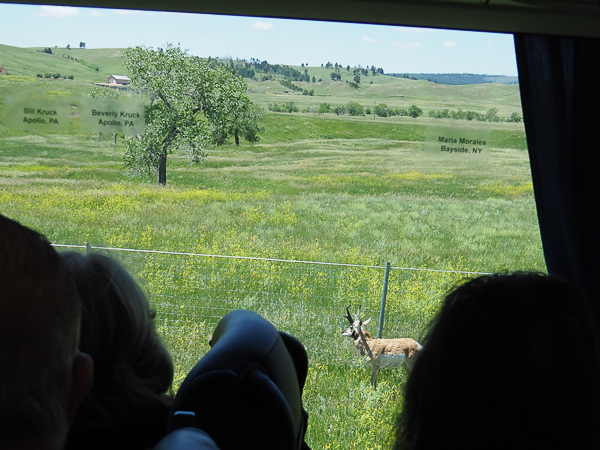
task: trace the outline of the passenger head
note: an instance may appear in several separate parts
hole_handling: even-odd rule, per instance
[[[423,343],[423,349],[407,382],[403,407],[397,423],[396,449],[424,449],[457,448],[465,449],[600,448],[600,358],[597,331],[590,307],[574,288],[556,278],[536,273],[515,273],[479,277],[453,289],[446,297],[439,313],[430,325]]]
[[[71,279],[64,263],[44,236],[0,214],[0,448],[38,448],[59,449],[63,446],[70,421],[75,414],[78,402],[91,382],[91,360],[78,352],[80,314],[81,308]]]
[[[129,422],[136,414],[158,408],[168,409],[171,402],[170,391],[174,373],[173,365],[170,355],[159,339],[154,324],[155,313],[151,309],[143,290],[123,266],[111,258],[101,254],[84,255],[73,252],[63,252],[62,256],[71,270],[83,306],[80,347],[95,360],[94,383],[81,405],[75,424],[77,426],[96,428],[107,428]]]

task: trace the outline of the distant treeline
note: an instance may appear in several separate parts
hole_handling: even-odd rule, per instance
[[[36,77],[40,78],[65,79],[73,80],[75,76],[71,75],[62,75],[59,73],[47,73],[43,74],[40,73],[36,74]]]
[[[303,72],[286,65],[273,64],[253,58],[249,60],[228,58],[230,59],[211,58],[209,55],[208,61],[214,64],[219,64],[227,67],[233,72],[245,78],[261,81],[272,79],[274,75],[280,75],[289,81],[312,82],[316,82],[316,80],[308,75],[308,69],[304,69]],[[260,80],[256,79],[260,75]]]
[[[512,122],[519,123],[522,119],[521,113],[513,112],[506,116],[502,116],[498,115],[498,109],[494,107],[489,109],[486,113],[479,113],[475,111],[459,109],[455,111],[447,109],[441,110],[430,110],[427,116],[440,119],[447,118],[463,120],[471,120],[495,122]]]
[[[488,83],[509,84],[518,84],[518,77],[514,76],[492,75],[469,74],[465,73],[461,74],[441,74],[421,73],[417,74],[409,73],[387,73],[391,76],[416,80],[425,80],[440,84],[455,85],[482,84]]]
[[[274,112],[295,113],[297,112],[323,114],[328,113],[339,115],[362,116],[373,114],[381,117],[396,116],[409,116],[415,118],[419,117],[424,113],[421,109],[415,105],[411,105],[408,109],[396,108],[390,108],[385,104],[379,104],[373,109],[366,107],[355,101],[351,101],[344,105],[339,105],[335,106],[328,103],[320,103],[318,107],[306,106],[302,109],[296,105],[293,101],[280,104],[269,103],[268,109]]]
[[[259,81],[273,80],[277,75],[289,82],[295,81],[300,82],[314,83],[322,81],[322,79],[317,80],[314,75],[311,77],[308,72],[308,65],[301,64],[302,70],[298,70],[286,65],[273,64],[253,58],[249,60],[244,59],[222,58],[213,58],[209,56],[208,61],[213,64],[219,64],[227,67],[233,72],[243,77]],[[355,78],[353,87],[358,88],[358,83],[360,83],[360,75],[367,76],[371,73],[373,75],[384,75],[384,69],[373,66],[364,68],[360,67],[352,68],[348,65],[345,67],[336,63],[327,62],[325,65],[321,64],[323,68],[334,70],[331,74],[331,80],[341,80],[341,71],[345,70],[349,73],[351,69]],[[289,89],[302,90],[298,87],[294,87],[286,85]],[[359,77],[357,82],[356,76]]]

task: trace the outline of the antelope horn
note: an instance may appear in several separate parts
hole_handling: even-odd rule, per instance
[[[362,305],[359,305],[358,311],[356,315],[355,316],[355,321],[361,320],[360,319],[360,314]]]
[[[354,322],[354,320],[351,315],[349,311],[349,304],[346,309],[347,309],[347,315],[345,316],[348,320],[350,323],[351,324],[355,323]]]

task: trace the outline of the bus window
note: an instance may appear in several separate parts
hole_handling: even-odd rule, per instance
[[[45,234],[60,249],[104,249],[128,266],[147,290],[157,314],[156,323],[176,362],[176,388],[208,347],[207,342],[218,320],[233,309],[254,309],[281,329],[298,337],[307,348],[311,364],[303,397],[311,419],[307,439],[312,448],[368,447],[387,443],[406,374],[403,369],[380,372],[377,392],[369,387],[370,374],[356,355],[351,341],[341,335],[347,304],[353,313],[361,304],[364,318],[374,317],[369,330],[375,336],[385,285],[384,337],[419,337],[447,290],[460,279],[482,273],[517,270],[545,270],[534,203],[512,36],[490,33],[264,18],[47,6],[2,4],[3,30],[0,47],[0,207],[3,213]]]

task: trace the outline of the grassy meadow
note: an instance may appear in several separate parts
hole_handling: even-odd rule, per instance
[[[308,444],[314,449],[389,449],[394,416],[401,404],[405,370],[381,371],[376,392],[369,385],[370,371],[363,367],[350,340],[341,336],[346,304],[354,310],[362,303],[365,317],[374,317],[369,329],[375,335],[386,260],[392,262],[383,337],[419,337],[438,308],[444,292],[465,275],[446,271],[490,272],[521,269],[545,270],[522,124],[477,122],[421,117],[351,117],[329,114],[268,112],[263,122],[264,131],[260,144],[227,145],[213,149],[202,165],[191,166],[184,155],[169,155],[166,187],[158,187],[153,179],[132,178],[123,170],[123,139],[105,135],[43,135],[9,130],[0,125],[0,212],[45,234],[56,244],[132,249],[262,258],[258,260],[117,251],[109,252],[127,264],[145,286],[158,313],[157,324],[176,362],[176,386],[208,348],[208,340],[218,319],[231,310],[244,307],[259,312],[282,330],[297,336],[307,348],[310,367],[303,397],[309,416]],[[380,76],[368,78],[359,92],[337,82],[311,83],[315,96],[285,93],[277,81],[248,82],[253,100],[265,107],[270,103],[293,101],[312,108],[323,102],[342,105],[354,99],[367,107],[375,102],[401,108],[414,103],[424,109],[461,108],[482,112],[496,106],[503,115],[520,110],[517,85],[442,86],[427,82]],[[0,77],[0,98],[16,86],[31,86],[48,91],[86,92],[95,73],[116,73],[119,60],[79,48],[83,58],[101,69],[85,69],[72,80],[37,79],[39,51],[11,57],[33,65],[10,77]],[[491,154],[487,160],[473,161],[439,157],[423,150],[427,126],[440,126],[491,129]],[[325,79],[325,68],[309,68],[309,72]],[[337,263],[342,265],[292,263],[279,260]],[[57,55],[75,68],[85,65]]]

